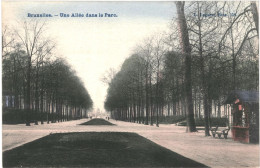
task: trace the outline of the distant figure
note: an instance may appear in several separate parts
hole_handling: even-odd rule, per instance
[[[109,121],[109,116],[108,119]]]

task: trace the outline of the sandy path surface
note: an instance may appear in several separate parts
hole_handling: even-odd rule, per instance
[[[14,125],[3,125],[2,136],[3,137],[2,146],[3,151],[9,150],[16,147],[53,133],[72,132],[104,132],[108,131],[112,132],[134,132],[160,145],[184,156],[211,167],[259,167],[259,144],[245,144],[233,141],[229,132],[228,140],[209,137],[205,137],[203,130],[195,133],[185,133],[185,127],[181,127],[173,125],[160,125],[160,127],[153,126],[149,126],[141,124],[110,120],[111,123],[116,124],[116,126],[94,126],[78,125],[81,123],[88,121],[88,119],[79,120],[60,123],[55,123],[39,125],[33,125],[27,128],[24,124]]]

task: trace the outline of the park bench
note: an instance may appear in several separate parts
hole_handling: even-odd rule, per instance
[[[216,128],[211,128],[210,130],[213,137],[215,137],[216,133],[217,129],[218,131],[218,126],[214,127]]]
[[[228,127],[218,130],[215,131],[215,135],[216,133],[220,139],[221,137],[222,133],[225,139],[227,139],[228,133],[230,129],[230,127]],[[214,135],[214,137],[215,137],[215,136]]]

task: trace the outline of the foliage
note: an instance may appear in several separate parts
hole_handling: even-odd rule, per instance
[[[173,124],[186,120],[186,117],[184,116],[160,116],[159,118],[159,122],[162,124]]]
[[[92,108],[93,103],[89,94],[83,83],[77,75],[76,73],[65,60],[58,57],[57,56],[54,51],[55,45],[52,40],[45,35],[45,23],[38,21],[33,21],[29,22],[26,20],[16,29],[9,29],[5,26],[3,40],[5,44],[2,51],[3,57],[2,61],[3,95],[5,121],[9,123],[17,123],[26,122],[26,125],[30,125],[30,121],[34,121],[37,125],[39,119],[43,125],[43,121],[46,120],[47,115],[49,114],[48,123],[50,119],[53,122],[79,118],[86,116],[87,111]],[[17,116],[15,117],[11,117],[14,112]],[[21,111],[22,115],[17,113],[17,111]]]
[[[219,126],[220,127],[227,127],[228,125],[228,119],[226,118],[211,118],[211,123],[209,124],[213,127]],[[195,119],[196,123],[196,126],[204,126],[205,124],[205,120],[202,118],[197,118]],[[178,123],[178,126],[186,126],[186,121],[182,121],[184,122]]]
[[[25,123],[26,117],[26,115],[28,115],[32,118],[33,116],[37,118],[41,118],[42,116],[40,115],[43,115],[43,121],[47,121],[47,114],[45,111],[43,114],[39,113],[35,113],[37,112],[33,110],[28,111],[24,109],[3,109],[2,120],[3,124],[21,124]],[[32,120],[31,118],[30,120]]]
[[[120,70],[114,74],[109,86],[105,103],[105,109],[111,112],[112,118],[126,121],[143,123],[152,125],[155,119],[158,127],[158,122],[170,122],[162,116],[188,116],[188,109],[194,104],[194,112],[196,118],[204,118],[204,121],[200,120],[195,120],[200,124],[205,123],[205,135],[209,130],[209,122],[214,122],[215,119],[210,119],[215,107],[215,117],[221,117],[226,116],[231,110],[230,106],[223,105],[223,101],[232,90],[259,90],[258,63],[259,58],[258,42],[258,16],[255,10],[255,2],[215,2],[186,2],[184,10],[191,50],[191,80],[189,83],[192,88],[192,101],[187,106],[186,93],[187,89],[185,81],[185,71],[187,67],[185,60],[186,56],[182,49],[179,38],[183,32],[179,28],[179,22],[174,15],[169,32],[158,32],[153,35],[146,38],[143,43],[139,44],[131,56],[123,62]],[[211,17],[202,14],[217,14]],[[227,16],[220,16],[219,13],[227,13]]]

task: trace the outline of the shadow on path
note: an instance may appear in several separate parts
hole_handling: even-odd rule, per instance
[[[148,167],[206,167],[205,165],[201,164],[162,147],[143,137],[142,137],[135,133],[105,132],[84,132],[80,133],[75,133],[53,134],[3,153],[3,166],[6,167],[74,167]]]

